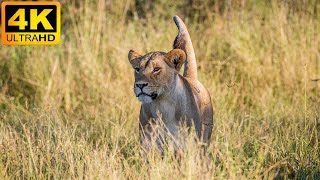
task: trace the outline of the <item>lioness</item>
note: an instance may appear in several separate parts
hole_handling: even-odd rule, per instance
[[[142,55],[133,50],[129,50],[128,58],[135,71],[134,74],[135,79],[134,86],[134,91],[136,96],[142,103],[140,111],[140,140],[145,150],[149,150],[154,129],[152,125],[156,119],[158,119],[160,113],[167,132],[176,137],[180,124],[185,124],[189,127],[194,125],[198,137],[204,144],[208,145],[211,137],[213,122],[213,112],[210,95],[205,87],[197,80],[197,68],[195,55],[192,43],[187,29],[184,23],[178,16],[174,16],[173,19],[178,28],[179,32],[175,39],[173,46],[173,50],[167,53],[158,51],[149,53]],[[184,63],[184,71],[183,76],[178,73]],[[158,146],[163,139],[156,139]]]

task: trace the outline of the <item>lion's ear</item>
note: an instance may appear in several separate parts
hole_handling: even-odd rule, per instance
[[[168,65],[173,68],[177,70],[178,71],[180,71],[181,68],[186,59],[186,55],[184,51],[179,49],[174,49],[172,50],[165,55],[165,60]]]
[[[133,50],[130,50],[128,54],[128,58],[130,63],[132,64],[132,60],[133,60],[141,56],[140,53],[137,52]]]

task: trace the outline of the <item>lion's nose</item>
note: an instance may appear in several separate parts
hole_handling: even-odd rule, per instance
[[[136,86],[140,88],[141,89],[144,87],[148,85],[148,83],[136,83]]]

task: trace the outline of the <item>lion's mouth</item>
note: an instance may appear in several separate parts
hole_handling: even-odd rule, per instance
[[[150,95],[143,92],[139,93],[136,97],[139,97],[140,95],[144,95],[148,96],[152,98],[152,100],[155,100],[157,97],[158,96],[156,92],[155,94],[154,92]]]

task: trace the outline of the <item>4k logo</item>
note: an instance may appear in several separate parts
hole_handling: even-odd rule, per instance
[[[8,45],[52,45],[60,43],[60,2],[27,2],[2,2],[2,43]]]

